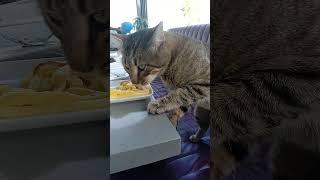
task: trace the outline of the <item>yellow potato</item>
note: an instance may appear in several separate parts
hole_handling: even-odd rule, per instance
[[[131,84],[133,83],[126,81],[122,81],[119,86],[115,89],[111,89],[110,92],[110,98],[113,99],[118,99],[137,96],[142,96],[149,95],[150,93],[150,88],[143,88],[136,86],[138,85]]]

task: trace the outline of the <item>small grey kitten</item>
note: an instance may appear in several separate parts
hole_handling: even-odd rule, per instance
[[[200,127],[199,131],[194,135],[189,138],[196,143],[206,131],[209,125],[210,97],[210,51],[208,45],[188,37],[182,36],[175,33],[163,31],[163,25],[161,21],[156,27],[136,32],[127,36],[121,35],[114,35],[120,44],[123,58],[122,59],[124,67],[127,72],[130,76],[131,81],[135,84],[146,85],[150,84],[155,78],[160,76],[165,83],[169,86],[170,90],[169,94],[157,100],[153,101],[148,104],[148,111],[153,114],[157,114],[167,112],[185,111],[186,107],[193,105],[197,105],[196,117]]]

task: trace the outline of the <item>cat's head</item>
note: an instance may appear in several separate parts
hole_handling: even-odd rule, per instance
[[[122,53],[122,62],[124,67],[126,71],[129,75],[131,80],[134,84],[146,85],[151,83],[160,73],[164,71],[170,59],[170,51],[166,48],[165,43],[165,37],[163,29],[163,25],[161,21],[156,27],[144,30],[139,31],[129,35],[113,35]]]

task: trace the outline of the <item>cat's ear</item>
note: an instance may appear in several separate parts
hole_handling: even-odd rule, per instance
[[[153,28],[152,44],[157,47],[159,47],[165,40],[165,38],[163,28],[163,22],[161,21],[157,26]]]
[[[110,40],[111,46],[114,46],[119,49],[122,49],[125,42],[126,42],[127,38],[127,36],[125,35],[110,33]]]

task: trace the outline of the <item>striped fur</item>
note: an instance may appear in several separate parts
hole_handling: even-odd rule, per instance
[[[212,179],[217,179],[221,176],[227,175],[236,170],[242,159],[256,153],[255,149],[256,145],[262,142],[268,142],[275,145],[275,149],[279,148],[278,143],[286,142],[306,151],[320,154],[320,122],[319,118],[320,100],[320,20],[319,12],[320,4],[317,0],[294,1],[290,0],[240,0],[236,1],[230,0],[216,0],[211,4],[213,15],[213,38],[212,47],[213,53],[212,60],[212,75],[214,82],[211,88],[212,113],[211,136],[211,160],[214,165],[212,169]],[[297,172],[311,165],[293,161],[299,167],[280,174],[289,177],[294,177],[294,174],[310,174],[306,172]],[[285,159],[277,156],[276,150],[274,156],[276,160]],[[289,162],[282,162],[283,167],[290,166]],[[314,166],[310,171],[316,170]],[[238,153],[240,148],[243,153]],[[302,155],[296,153],[296,157]]]
[[[61,41],[64,48],[67,59],[71,67],[76,70],[83,71],[88,71],[94,68],[102,68],[106,63],[107,41],[106,43],[107,17],[107,11],[108,1],[102,0],[38,0],[38,3],[44,18],[48,26],[52,31]]]
[[[150,103],[148,107],[149,112],[154,113],[173,112],[174,118],[179,118],[183,112],[187,110],[186,107],[193,105],[197,105],[199,109],[204,109],[207,111],[200,111],[208,113],[210,106],[209,100],[210,78],[210,68],[209,47],[205,44],[187,37],[170,32],[164,32],[162,28],[162,22],[154,28],[139,31],[128,36],[118,37],[122,44],[123,63],[126,70],[130,76],[132,82],[144,85],[151,83],[155,78],[159,76],[164,80],[171,90],[168,95]],[[209,124],[209,119],[205,119],[204,123],[200,120],[197,121],[202,125],[205,131]],[[200,114],[196,117],[203,117]]]

